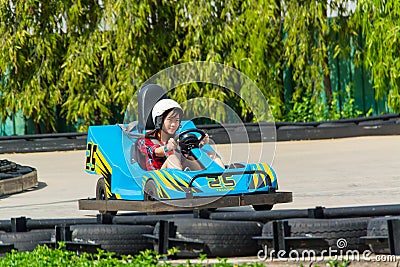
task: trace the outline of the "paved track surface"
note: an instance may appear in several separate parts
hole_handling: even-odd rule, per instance
[[[272,164],[279,177],[279,186],[281,191],[293,191],[294,203],[276,205],[273,209],[311,208],[317,206],[336,207],[388,204],[400,204],[400,136],[365,137],[310,141],[280,142],[276,144],[275,156]],[[73,218],[97,215],[97,211],[78,211],[77,199],[94,197],[97,176],[84,173],[85,151],[70,151],[68,152],[54,152],[23,154],[0,154],[0,159],[5,158],[23,165],[35,167],[38,171],[39,187],[32,190],[0,198],[0,220],[23,216],[35,219],[42,218]],[[225,145],[220,145],[217,150],[223,155],[230,149]],[[250,207],[243,207],[242,210],[250,210]]]

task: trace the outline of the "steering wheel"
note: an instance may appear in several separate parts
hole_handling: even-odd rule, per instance
[[[177,143],[180,148],[181,149],[176,149],[176,151],[181,153],[182,154],[188,154],[192,148],[198,148],[201,141],[205,138],[206,134],[204,131],[196,128],[192,128],[192,129],[185,130],[175,136],[174,139]],[[201,134],[198,136],[195,133]]]

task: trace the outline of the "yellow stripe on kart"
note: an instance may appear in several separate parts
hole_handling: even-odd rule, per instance
[[[181,184],[187,188],[188,187],[188,183],[184,180],[180,178],[180,177],[175,174],[174,175],[175,180],[178,180]]]
[[[155,170],[154,173],[159,177],[166,187],[173,190],[175,189],[174,187],[169,180],[169,179],[166,178],[161,171]]]
[[[167,172],[168,171],[163,171],[163,173],[170,182],[172,182],[173,185],[175,190],[181,191],[184,192],[184,189],[180,186],[182,185],[179,185],[172,175]]]
[[[256,173],[252,175],[253,177],[254,189],[258,188],[258,176]]]
[[[266,180],[268,178],[263,174],[261,172],[260,176],[262,180],[262,186],[267,186],[268,184]],[[258,171],[259,170],[264,170],[263,166],[261,164],[257,164]]]
[[[159,178],[158,174],[157,176],[156,176],[150,173],[150,175],[153,179],[156,184],[158,185],[158,189],[157,192],[158,196],[162,198],[166,198],[170,199],[171,198],[166,191],[167,190],[164,190],[163,186],[157,178]]]
[[[270,168],[267,164],[263,163],[262,164],[263,168],[265,169],[271,180],[271,184],[275,179],[275,177],[272,172]]]
[[[112,169],[111,167],[99,149],[98,148],[94,154],[95,162],[95,172],[99,174],[112,174]]]

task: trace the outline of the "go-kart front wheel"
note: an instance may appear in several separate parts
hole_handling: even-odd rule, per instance
[[[152,180],[148,180],[145,185],[144,190],[144,200],[147,201],[154,201],[159,199],[157,192],[157,190],[155,182]]]
[[[96,200],[108,200],[107,194],[106,191],[106,186],[105,179],[106,178],[102,177],[98,179],[96,187]],[[103,214],[116,215],[117,213],[117,211],[109,211],[99,210],[99,213]]]

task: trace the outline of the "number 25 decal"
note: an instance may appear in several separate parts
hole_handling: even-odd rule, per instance
[[[95,159],[94,155],[97,151],[97,146],[96,144],[88,143],[87,151],[86,166],[86,170],[93,171],[91,172],[95,171]]]
[[[209,187],[212,188],[232,187],[235,187],[236,185],[235,181],[234,181],[232,176],[228,177],[223,176],[220,176],[216,177],[207,177]]]

